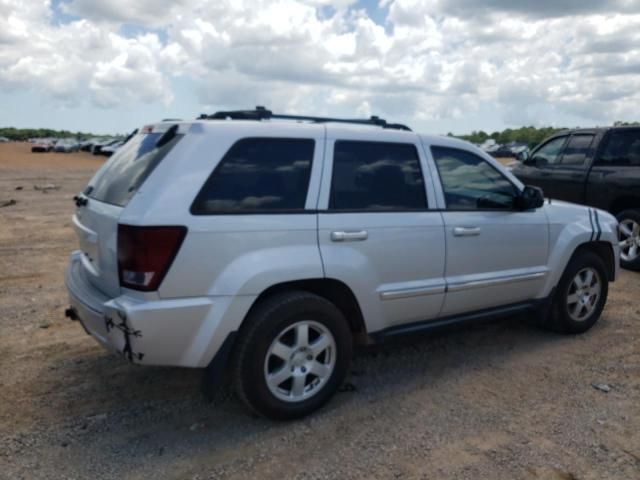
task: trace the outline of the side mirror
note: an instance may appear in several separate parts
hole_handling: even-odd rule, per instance
[[[530,153],[528,149],[527,149],[520,152],[516,155],[517,160],[518,160],[524,164],[526,164],[530,158]]]
[[[534,186],[525,186],[525,187],[518,197],[516,199],[516,207],[522,210],[530,210],[539,208],[543,206],[544,202],[544,195],[542,189]]]

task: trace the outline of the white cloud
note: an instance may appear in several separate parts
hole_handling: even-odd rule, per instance
[[[383,0],[379,6],[387,11],[386,22],[376,22],[352,0],[217,0],[145,0],[134,2],[122,0],[71,0],[60,9],[81,19],[61,22],[49,1],[0,0],[0,11],[9,13],[0,17],[0,89],[37,89],[68,105],[91,103],[103,108],[149,103],[169,106],[181,93],[172,91],[172,77],[179,76],[191,79],[203,108],[242,108],[261,103],[278,110],[324,114],[382,114],[401,121],[459,119],[478,113],[482,106],[492,105],[506,124],[553,123],[552,115],[567,115],[601,123],[637,115],[629,105],[638,105],[640,62],[640,2],[626,0],[573,2],[508,0]]]

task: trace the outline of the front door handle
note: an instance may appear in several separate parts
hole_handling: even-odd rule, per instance
[[[475,236],[480,235],[481,229],[478,227],[473,226],[475,227],[455,227],[453,230],[453,235],[456,236]]]
[[[368,237],[368,232],[364,230],[358,231],[335,231],[331,232],[331,240],[335,242],[360,241],[365,241]]]

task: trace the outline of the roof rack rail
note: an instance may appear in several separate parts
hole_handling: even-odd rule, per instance
[[[306,121],[317,123],[335,122],[340,123],[370,125],[378,126],[384,128],[411,131],[409,127],[405,125],[397,123],[388,123],[387,121],[376,116],[372,116],[368,119],[345,119],[325,117],[305,116],[280,114],[276,114],[262,106],[258,106],[253,110],[218,111],[212,114],[201,114],[197,120],[223,120],[227,119],[236,120],[255,120],[280,119]]]

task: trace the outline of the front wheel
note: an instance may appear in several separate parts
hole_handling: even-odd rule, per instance
[[[590,329],[598,320],[606,303],[608,292],[608,278],[604,264],[600,257],[591,252],[583,251],[576,254],[569,263],[558,285],[553,301],[547,324],[551,329],[563,333],[582,333]]]
[[[622,267],[629,270],[640,271],[640,211],[636,210],[626,210],[617,215],[619,226],[620,248],[620,259]]]
[[[247,326],[242,331],[235,353],[235,376],[236,391],[245,404],[258,414],[275,419],[290,419],[302,417],[319,408],[330,399],[345,378],[352,356],[352,338],[347,322],[340,310],[324,298],[305,292],[292,292],[275,296],[258,305],[247,320]]]

